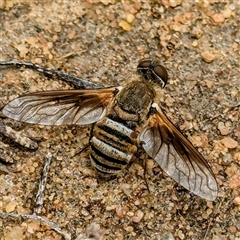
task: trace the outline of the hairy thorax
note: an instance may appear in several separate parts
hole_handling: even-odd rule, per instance
[[[132,121],[140,123],[146,118],[148,112],[153,100],[155,96],[155,92],[153,88],[152,88],[150,84],[143,81],[133,81],[125,87],[124,88],[116,97],[115,102],[112,109],[121,119],[128,121]]]

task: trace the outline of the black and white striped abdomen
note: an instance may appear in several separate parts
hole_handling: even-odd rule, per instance
[[[108,176],[115,175],[125,167],[130,161],[136,152],[137,148],[131,137],[131,135],[136,127],[136,125],[131,122],[130,123],[121,119],[118,117],[110,114],[102,120],[98,122],[94,125],[93,132],[91,140],[91,150],[92,150],[90,155],[92,163],[100,175],[107,177]]]

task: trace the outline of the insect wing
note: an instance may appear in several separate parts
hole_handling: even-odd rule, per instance
[[[106,89],[92,90],[65,90],[47,91],[31,93],[21,96],[13,100],[6,105],[3,110],[4,115],[15,120],[29,123],[47,125],[68,125],[73,124],[80,125],[91,124],[98,121],[103,118],[106,114],[108,104],[112,101],[117,92],[117,88],[104,88]]]
[[[216,180],[212,171],[205,159],[168,119],[157,105],[154,102],[155,113],[150,116],[148,126],[146,126],[140,134],[139,140],[142,144],[143,149],[147,152],[149,156],[153,158],[168,175],[185,188],[197,195],[208,200],[212,201],[217,197],[218,189]]]

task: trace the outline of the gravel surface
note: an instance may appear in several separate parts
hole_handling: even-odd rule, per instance
[[[161,170],[153,160],[147,160],[147,170],[146,177],[150,190],[149,194],[144,178],[143,154],[139,153],[138,160],[125,169],[116,179],[109,181],[99,181],[91,168],[87,150],[75,156],[88,142],[89,129],[75,126],[49,127],[21,123],[2,117],[0,121],[18,131],[23,131],[26,135],[38,140],[38,150],[29,150],[0,135],[1,144],[13,159],[17,172],[0,172],[0,214],[0,238],[5,240],[36,239],[52,240],[67,239],[145,239],[179,240],[183,239],[226,240],[240,240],[240,78],[240,0],[219,0],[186,0],[132,1],[95,0],[82,1],[50,0],[42,1],[2,0],[0,4],[0,25],[1,29],[0,46],[0,61],[11,60],[26,61],[60,70],[87,80],[109,86],[120,86],[135,74],[137,64],[141,58],[158,59],[168,70],[170,80],[163,93],[159,103],[165,110],[167,115],[182,131],[208,160],[219,183],[219,196],[213,203],[192,195],[181,188]],[[74,87],[57,79],[49,79],[39,73],[23,68],[0,68],[0,108],[21,94],[39,90],[70,89]],[[49,153],[53,154],[40,216],[59,227],[59,233],[39,219],[34,220],[16,217],[14,214],[32,215],[34,211],[34,201],[36,196],[46,157]]]

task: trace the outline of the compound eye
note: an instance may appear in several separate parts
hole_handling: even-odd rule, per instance
[[[156,65],[153,69],[153,71],[155,75],[156,76],[162,80],[161,83],[162,81],[162,88],[165,87],[166,84],[168,80],[168,74],[166,69],[161,65]]]
[[[146,59],[148,60],[143,60],[140,62],[139,63],[137,67],[138,70],[145,69],[147,70],[151,65],[152,61],[151,63],[151,60]]]
[[[137,67],[137,73],[141,75],[146,79],[149,79],[149,73],[150,73],[149,71],[152,65],[152,61],[147,59],[148,60],[143,60],[140,62],[139,63]]]
[[[158,62],[152,61],[149,59],[145,59],[147,60],[143,60],[138,64],[137,68],[137,72],[145,78],[143,79],[145,79],[151,82],[159,85],[163,88],[164,88],[166,84],[168,79],[168,75],[167,71],[163,66],[158,64]]]

